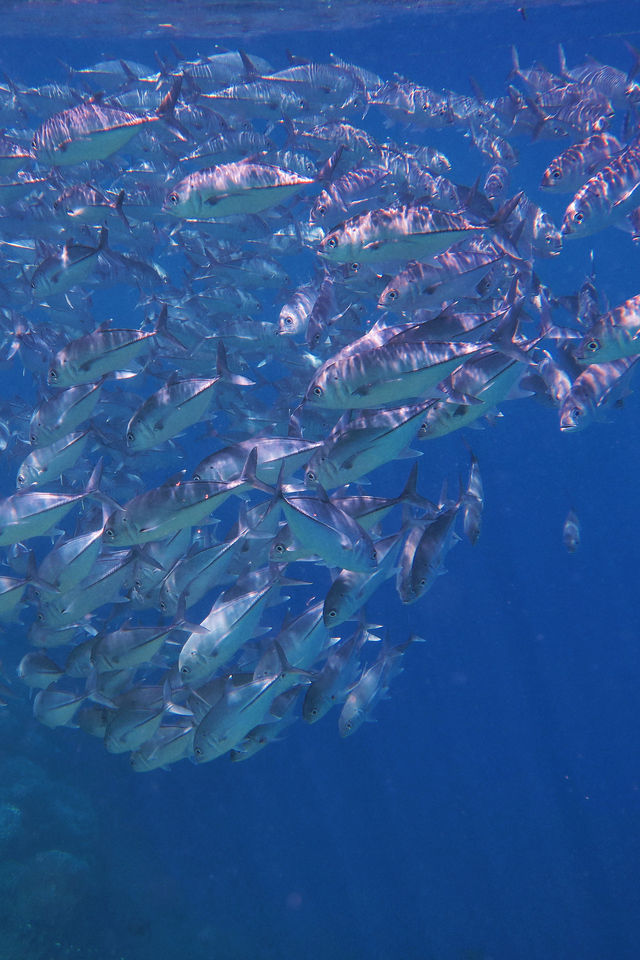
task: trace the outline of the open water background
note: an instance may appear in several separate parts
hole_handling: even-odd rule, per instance
[[[461,543],[448,558],[448,572],[418,604],[403,609],[390,582],[368,607],[369,619],[390,625],[392,641],[401,642],[412,629],[428,641],[410,649],[388,700],[378,705],[376,719],[346,741],[339,739],[334,712],[313,728],[297,723],[276,743],[247,763],[178,764],[170,773],[132,774],[125,756],[111,756],[75,730],[47,731],[31,719],[29,703],[14,704],[0,716],[0,788],[13,790],[26,829],[0,861],[0,894],[13,905],[0,922],[0,960],[51,960],[62,957],[138,960],[290,960],[635,960],[640,954],[640,771],[638,751],[639,632],[640,624],[638,487],[640,402],[634,393],[612,419],[573,436],[560,436],[555,412],[528,400],[509,403],[494,426],[467,434],[482,469],[486,501],[483,533],[475,548]],[[621,36],[640,45],[640,5],[630,2],[526,7],[526,19],[509,3],[412,16],[388,11],[372,23],[316,32],[293,20],[296,28],[260,34],[260,3],[244,4],[253,35],[223,40],[284,67],[286,50],[322,61],[331,52],[388,77],[396,71],[419,83],[467,92],[472,74],[489,97],[503,92],[515,42],[523,66],[538,58],[554,69],[560,40],[572,65],[588,54],[626,69],[629,60]],[[153,50],[170,55],[165,37],[63,37],[57,20],[54,37],[22,35],[2,50],[2,70],[31,85],[65,77],[59,60],[78,66],[118,56],[153,63]],[[539,262],[539,274],[558,293],[574,293],[588,269],[588,252],[593,246],[598,286],[613,305],[640,292],[640,251],[625,234],[611,230],[566,245],[559,259]],[[468,455],[458,434],[424,446],[419,488],[435,498],[444,475],[455,490],[459,470],[466,475]],[[557,144],[520,142],[521,160],[511,180],[560,220],[565,198],[543,197],[536,185]],[[24,870],[16,887],[15,863],[54,847],[84,862],[57,884],[55,863],[46,889],[32,886]],[[447,135],[437,133],[426,139],[452,156],[459,181],[472,183],[476,156]],[[563,550],[560,529],[570,506],[581,518],[583,543],[574,557]],[[26,649],[19,627],[10,627],[0,640],[3,661],[11,666]],[[403,462],[383,472],[378,486],[392,494],[403,484],[408,466]],[[185,57],[212,52],[213,40],[175,37]],[[7,395],[23,388],[19,367],[1,381]],[[11,492],[13,465],[2,476],[4,495]],[[111,304],[114,317],[127,308],[125,295]],[[73,17],[73,8],[60,4],[58,17]]]

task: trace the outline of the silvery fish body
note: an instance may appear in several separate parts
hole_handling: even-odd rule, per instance
[[[421,403],[392,409],[366,411],[346,423],[341,419],[320,449],[313,455],[307,467],[306,478],[309,484],[317,482],[327,489],[353,482],[376,468],[397,458],[408,448],[420,429],[430,401],[426,400]]]
[[[29,431],[31,444],[38,447],[50,444],[63,437],[90,417],[98,402],[104,384],[100,381],[80,385],[66,389],[43,402],[32,414]]]
[[[328,632],[322,617],[323,603],[319,602],[310,606],[278,633],[276,640],[282,650],[278,650],[274,643],[269,646],[258,662],[254,671],[254,680],[271,676],[278,671],[283,651],[289,664],[297,668],[309,669],[320,658],[331,643]]]
[[[159,606],[163,613],[173,615],[177,610],[181,599],[187,608],[194,604],[213,588],[230,579],[228,569],[244,542],[244,533],[221,544],[215,544],[197,551],[192,551],[186,556],[177,561],[161,583],[159,594]]]
[[[354,572],[343,568],[334,580],[326,596],[323,606],[323,617],[325,625],[330,628],[337,626],[346,621],[353,619],[382,583],[394,575],[396,562],[401,549],[403,537],[399,533],[376,542],[377,568],[371,572]]]
[[[0,620],[5,621],[14,619],[17,611],[26,589],[29,583],[29,579],[20,579],[4,576],[0,576]]]
[[[575,553],[580,544],[581,536],[579,519],[574,511],[570,510],[565,520],[563,527],[563,543],[568,552],[571,554]]]
[[[203,417],[213,397],[212,391],[219,378],[211,379],[194,379],[174,381],[164,386],[145,401],[139,408],[128,423],[126,430],[126,440],[128,449],[133,452],[149,449],[180,433]]]
[[[369,571],[376,567],[377,561],[375,550],[369,536],[354,519],[332,504],[326,493],[320,491],[315,496],[311,493],[280,493],[279,501],[288,524],[298,540],[306,544],[311,552],[323,558],[325,564],[359,571]]]
[[[484,504],[483,486],[477,458],[471,452],[471,463],[468,481],[463,500],[463,525],[464,533],[472,544],[476,543],[480,534],[482,523],[482,515]]]
[[[614,135],[607,133],[596,133],[583,142],[571,145],[550,163],[544,172],[540,186],[550,192],[577,192],[585,182],[603,167],[618,153],[622,150],[622,145]]]
[[[216,166],[189,175],[178,183],[168,194],[164,207],[165,211],[177,217],[187,217],[193,219],[212,219],[240,214],[256,214],[282,202],[305,186],[314,183],[313,179],[268,163],[262,163],[245,160]]]
[[[396,208],[377,209],[369,213],[349,219],[326,235],[318,247],[318,253],[331,264],[337,264],[355,261],[362,263],[393,264],[411,259],[422,260],[443,252],[455,243],[472,234],[485,232],[485,227],[473,224],[460,214],[447,213],[424,206],[404,206]]]
[[[75,586],[65,593],[45,601],[42,597],[39,603],[37,617],[40,624],[57,630],[78,623],[84,617],[105,604],[113,601],[130,575],[133,562],[133,555],[130,551],[113,553],[107,556],[99,557],[92,566],[88,575]]]
[[[277,437],[253,438],[223,449],[202,460],[194,472],[194,479],[225,482],[239,479],[248,456],[254,447],[257,452],[256,476],[265,483],[274,483],[283,469],[282,478],[286,479],[293,473],[320,447],[320,443],[292,437]]]
[[[413,398],[425,399],[438,394],[438,385],[464,361],[481,350],[482,346],[474,344],[423,342],[408,343],[399,339],[362,353],[342,357],[338,355],[327,362],[313,379],[307,390],[306,400],[314,405],[345,410],[366,408],[397,404]]]
[[[148,662],[160,651],[174,630],[173,624],[167,628],[131,627],[124,625],[119,630],[101,634],[95,638],[91,651],[91,662],[99,673],[135,667]]]
[[[370,716],[375,706],[388,690],[391,680],[401,671],[400,659],[414,638],[412,637],[405,643],[389,649],[384,645],[376,662],[364,671],[347,696],[338,721],[340,735],[344,737],[352,735]]]
[[[637,190],[640,185],[640,142],[636,139],[586,182],[578,191],[566,210],[562,225],[563,236],[572,238],[589,235],[621,221],[633,210],[640,205],[640,195]]]
[[[37,448],[28,455],[22,463],[18,471],[16,483],[19,489],[46,484],[74,466],[83,453],[89,436],[88,431],[70,434],[45,447]]]
[[[155,114],[142,116],[124,109],[118,105],[106,103],[95,97],[74,107],[55,114],[44,122],[35,132],[32,145],[38,161],[55,166],[66,166],[88,161],[103,160],[119,150],[146,126],[171,112],[180,91],[181,79],[179,76]]]
[[[266,568],[249,573],[232,588],[226,591],[216,602],[202,624],[205,633],[191,633],[182,647],[178,660],[178,664],[182,681],[193,686],[208,680],[215,670],[227,663],[240,647],[253,637],[258,629],[261,617],[266,607],[280,586],[281,581],[278,573]]]
[[[182,759],[187,758],[192,754],[195,728],[189,719],[182,722],[159,727],[151,738],[147,740],[130,754],[130,762],[132,769],[136,772],[149,772],[158,768],[166,768]]]
[[[117,329],[105,326],[72,342],[60,350],[53,359],[48,375],[48,384],[57,387],[67,387],[93,382],[108,374],[124,369],[145,348],[149,346],[157,335],[154,331],[146,332],[138,330]]]
[[[453,396],[459,397],[459,401],[454,399],[436,400],[429,406],[418,434],[421,439],[433,439],[467,426],[491,412],[493,408],[512,396],[518,396],[516,386],[527,369],[522,362],[495,351],[490,350],[479,356],[470,359],[464,367],[450,375],[449,382]]]
[[[142,493],[111,513],[105,527],[104,536],[105,542],[111,546],[128,546],[162,539],[183,529],[202,522],[234,492],[242,486],[241,482],[225,484],[200,481],[179,480]]]
[[[36,297],[43,299],[49,296],[60,295],[88,279],[98,264],[98,258],[107,245],[107,228],[103,227],[97,248],[67,240],[61,252],[47,256],[36,268],[31,277],[31,286]]]
[[[346,698],[349,688],[355,680],[355,674],[358,668],[360,650],[369,635],[365,628],[360,628],[349,638],[332,649],[319,675],[306,690],[302,711],[305,722],[314,723],[321,719],[332,707]]]
[[[19,678],[28,686],[34,689],[45,689],[64,675],[64,671],[50,658],[40,651],[34,651],[26,654],[21,660],[17,670]]]
[[[572,351],[572,355],[580,364],[604,363],[637,355],[640,351],[640,295],[636,295],[598,318],[590,327]]]
[[[443,507],[439,515],[424,522],[419,521],[414,524],[404,544],[397,575],[397,590],[403,603],[408,604],[416,602],[432,585],[438,575],[444,572],[443,567],[444,558],[457,539],[454,528],[460,505],[455,503],[453,506]]]
[[[76,505],[82,502],[92,491],[69,495],[33,490],[24,490],[0,501],[0,545],[10,545],[34,537],[43,535],[55,525]]]
[[[38,575],[40,579],[51,584],[65,594],[74,587],[89,574],[101,551],[103,530],[101,528],[92,532],[72,538],[61,540],[43,559],[38,568]]]
[[[616,403],[620,403],[629,390],[629,382],[634,366],[639,359],[638,355],[600,364],[591,364],[578,376],[565,396],[560,407],[560,429],[564,432],[570,432],[582,429],[595,419],[604,419],[609,411]]]

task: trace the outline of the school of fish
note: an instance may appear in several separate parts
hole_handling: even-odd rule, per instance
[[[612,414],[628,391],[640,350],[640,294],[612,306],[601,301],[587,252],[584,284],[572,295],[557,296],[542,279],[545,258],[561,256],[565,244],[615,225],[640,240],[640,163],[638,53],[629,46],[629,70],[590,60],[571,66],[560,49],[558,70],[521,66],[516,52],[502,95],[492,101],[474,83],[472,96],[427,88],[395,75],[389,80],[338,58],[315,64],[292,56],[283,68],[238,50],[151,66],[120,60],[69,70],[67,81],[30,88],[7,78],[0,86],[1,368],[23,373],[21,396],[3,398],[0,434],[4,472],[16,489],[0,500],[0,616],[7,639],[19,631],[29,639],[17,673],[32,693],[34,717],[49,727],[77,727],[143,772],[179,762],[250,758],[298,719],[314,723],[335,706],[342,737],[356,731],[385,696],[417,634],[390,642],[386,625],[367,622],[366,607],[378,588],[392,584],[403,604],[415,604],[431,589],[461,533],[474,545],[480,535],[484,494],[478,460],[464,445],[465,478],[453,494],[434,475],[418,478],[419,457],[435,439],[502,414],[515,400],[540,401],[557,410],[559,430],[569,432]],[[566,193],[566,212],[560,225],[510,180],[521,152],[532,140],[548,140],[551,161],[531,193]],[[408,458],[405,486],[384,497],[368,481],[379,467]],[[464,185],[440,145],[445,134],[474,167],[476,180]],[[562,534],[569,553],[580,545],[579,518],[570,510]]]

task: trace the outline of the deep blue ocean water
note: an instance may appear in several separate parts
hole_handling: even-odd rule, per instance
[[[633,393],[609,420],[570,437],[559,433],[556,411],[528,400],[509,403],[493,426],[465,434],[480,462],[486,498],[483,532],[475,548],[464,541],[449,556],[445,575],[417,605],[402,607],[390,582],[367,607],[369,619],[388,626],[396,643],[414,630],[427,640],[409,650],[389,699],[379,704],[373,722],[345,741],[338,736],[335,712],[313,727],[299,723],[248,763],[178,764],[172,771],[135,775],[123,756],[112,756],[75,730],[48,730],[35,724],[27,699],[12,704],[0,715],[0,789],[10,789],[29,829],[22,838],[25,856],[40,850],[65,850],[88,866],[75,877],[85,895],[55,887],[55,863],[47,889],[15,888],[3,872],[1,901],[12,904],[0,930],[0,960],[165,960],[325,960],[635,960],[640,954],[640,788],[638,700],[640,622],[638,488],[640,403]],[[223,39],[284,67],[286,50],[323,62],[331,52],[387,77],[396,72],[432,87],[468,92],[470,74],[490,98],[503,92],[515,43],[523,65],[538,59],[555,68],[560,41],[571,65],[589,54],[626,70],[629,59],[621,37],[640,46],[640,5],[628,2],[526,8],[526,20],[510,2],[479,10],[471,4],[447,14],[389,15],[360,29],[284,31],[260,35],[260,3],[253,4],[253,36]],[[65,78],[59,59],[78,67],[115,56],[153,63],[153,50],[170,55],[166,38],[88,37],[84,40],[22,36],[2,51],[2,71],[30,85]],[[539,276],[560,293],[574,293],[586,274],[592,248],[599,288],[612,305],[640,292],[640,253],[627,234],[611,229],[567,245],[559,258],[538,263]],[[454,489],[469,460],[458,433],[424,447],[419,487],[435,499],[444,475]],[[521,160],[512,180],[560,221],[565,199],[543,196],[536,183],[556,150],[551,141],[520,143]],[[571,506],[581,518],[583,544],[573,557],[562,546],[562,523]],[[18,626],[10,626],[0,642],[7,669],[27,649]],[[406,462],[380,471],[379,488],[396,493],[406,478]],[[174,38],[185,57],[208,53],[214,41],[188,36]],[[425,140],[455,156],[458,136],[437,133]],[[472,183],[474,155],[460,150],[459,180]],[[23,387],[18,368],[2,381],[7,396]],[[13,486],[13,464],[3,481],[5,496]]]

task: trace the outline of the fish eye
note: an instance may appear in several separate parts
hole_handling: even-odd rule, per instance
[[[33,445],[34,444],[37,442],[37,436],[35,433],[31,433],[30,437],[30,441]]]
[[[337,238],[334,236],[330,236],[327,240],[327,246],[332,249],[336,247],[337,245]]]
[[[580,408],[576,407],[572,409],[571,414],[574,419],[575,419],[581,416],[582,412]]]
[[[39,622],[43,622],[45,618],[43,613],[42,612],[38,612],[36,618]]]
[[[323,395],[323,391],[321,387],[316,385],[313,389],[313,393],[316,397],[320,397]]]
[[[52,368],[49,372],[49,380],[55,382],[57,379],[57,374],[56,370]]]
[[[423,588],[426,586],[426,582],[427,582],[425,578],[423,578],[419,581],[419,585],[422,589]]]
[[[398,297],[398,291],[393,288],[388,291],[387,295],[387,299],[393,301],[397,299]]]
[[[167,605],[165,601],[164,600],[160,600],[159,605],[162,610],[166,610],[167,609]]]
[[[290,316],[288,315],[283,318],[286,325],[293,325],[294,319]]]
[[[337,616],[337,610],[332,608],[332,609],[328,610],[327,613],[327,617],[333,619]]]
[[[552,175],[555,179],[560,179],[561,177],[561,171],[558,169],[554,169]]]
[[[600,344],[598,340],[594,338],[587,343],[587,349],[592,352],[596,352],[599,348]]]
[[[176,205],[179,201],[179,196],[177,192],[173,192],[169,194],[168,198],[168,202],[173,205]]]
[[[20,473],[17,477],[17,481],[19,484],[23,484],[26,482],[26,478],[21,474]]]
[[[576,212],[573,217],[574,222],[578,224],[582,223],[584,219],[584,214],[581,212]]]
[[[280,555],[284,554],[285,550],[285,548],[283,544],[282,543],[278,543],[274,545],[274,553]]]
[[[113,539],[115,535],[114,529],[110,527],[105,529],[105,534],[108,538]]]
[[[129,442],[133,442],[135,440],[135,436],[133,432],[128,430],[127,435],[127,439]]]
[[[307,472],[307,480],[310,482],[315,482],[317,478],[316,473],[315,475],[314,471],[311,470]]]
[[[357,262],[353,262],[351,265],[351,270],[354,274],[358,272],[360,268],[360,264]]]
[[[199,747],[194,747],[194,755],[197,756],[202,756],[202,749]]]

